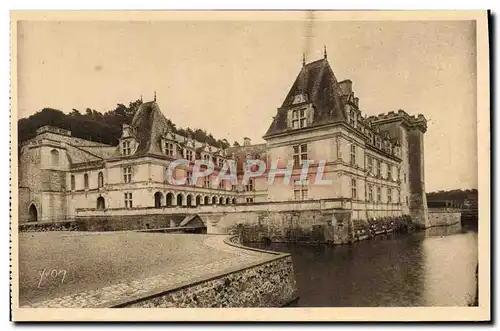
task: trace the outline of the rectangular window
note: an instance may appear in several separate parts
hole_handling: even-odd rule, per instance
[[[304,128],[306,125],[306,121],[305,110],[303,109],[299,109],[301,110],[293,110],[292,113],[292,128],[295,129]]]
[[[369,174],[371,174],[373,170],[373,159],[369,156],[368,155],[367,162],[367,170]]]
[[[232,191],[236,191],[237,190],[237,186],[236,185],[232,185]]]
[[[131,148],[130,143],[129,141],[125,141],[123,142],[122,143],[122,154],[125,155],[130,155],[131,153]]]
[[[187,149],[186,150],[186,158],[188,161],[192,161],[193,157],[193,152],[191,150]]]
[[[387,165],[387,179],[391,181],[392,181],[393,177],[392,179],[392,165],[388,164]]]
[[[71,175],[71,190],[75,190],[75,176],[73,175]]]
[[[254,180],[251,178],[250,178],[247,183],[246,186],[246,191],[254,191]]]
[[[186,175],[186,184],[189,185],[194,185],[197,183],[193,183],[192,180],[192,170],[187,170]]]
[[[203,186],[204,187],[206,188],[210,188],[210,178],[211,177],[208,176],[204,177]]]
[[[209,163],[211,158],[210,159],[210,155],[206,154],[203,156],[204,161],[208,163]]]
[[[301,145],[297,145],[293,146],[293,154],[294,166],[296,167],[300,167],[302,163],[303,160],[307,160],[307,144],[303,144]]]
[[[254,201],[254,199],[250,197],[247,197],[246,200],[247,203],[253,203]]]
[[[357,183],[356,179],[352,178],[351,181],[351,197],[352,199],[356,199],[357,197]]]
[[[299,180],[298,180],[294,182],[294,199],[297,200],[307,200],[308,198],[308,188],[307,184],[301,184],[303,183]]]
[[[224,189],[225,187],[225,185],[224,180],[220,180],[219,183],[219,189]]]
[[[399,188],[397,191],[397,203],[400,204],[401,204],[401,192]]]
[[[173,143],[171,142],[165,142],[165,154],[171,157],[174,157],[174,147],[175,147]]]
[[[218,160],[218,164],[219,168],[222,168],[224,164],[224,159],[220,158]]]
[[[377,200],[375,201],[380,202],[381,202],[381,188],[379,185],[377,188]]]
[[[356,146],[353,144],[351,144],[350,149],[350,163],[351,165],[355,165],[356,163]]]
[[[131,208],[133,207],[132,198],[132,193],[124,193],[124,196],[125,208]]]
[[[393,189],[389,188],[387,190],[387,201],[388,203],[392,203],[392,190]]]
[[[375,161],[377,162],[377,167],[376,171],[377,171],[376,173],[377,177],[381,177],[381,170],[382,164],[380,160]]]
[[[373,185],[368,185],[368,200],[369,202],[373,202]]]
[[[125,183],[130,183],[132,180],[132,168],[130,167],[124,167],[123,170],[123,179]]]

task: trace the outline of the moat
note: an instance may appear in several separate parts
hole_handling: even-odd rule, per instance
[[[309,246],[286,244],[272,244],[268,247],[261,244],[248,244],[248,246],[263,248],[292,254],[298,290],[299,298],[292,306],[311,307],[353,307],[402,306],[467,306],[473,302],[476,294],[476,281],[475,274],[478,258],[477,230],[464,228],[458,224],[450,227],[439,227],[405,235],[392,234],[375,237],[374,239],[360,242],[353,245],[333,246],[323,245]]]

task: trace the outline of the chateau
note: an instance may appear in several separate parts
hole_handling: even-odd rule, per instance
[[[79,217],[153,214],[166,215],[178,213],[208,215],[217,211],[236,214],[259,209],[273,210],[277,205],[289,210],[301,210],[318,202],[323,207],[331,203],[331,210],[357,220],[391,216],[410,215],[415,222],[427,226],[427,205],[425,191],[423,138],[426,131],[426,120],[423,115],[411,116],[402,110],[376,116],[363,116],[351,80],[338,81],[328,62],[326,52],[323,59],[304,64],[283,103],[278,109],[263,137],[265,144],[252,145],[247,137],[242,146],[222,149],[173,133],[156,101],[142,103],[130,125],[123,125],[122,135],[117,147],[73,137],[69,131],[49,126],[38,128],[36,137],[24,143],[21,149],[19,161],[19,222],[73,220]],[[270,168],[273,163],[282,165],[293,160],[291,180],[288,184],[283,175],[278,173],[272,183],[268,182],[269,170],[245,184],[216,180],[217,173],[227,161],[235,161],[240,179],[246,160],[263,160]],[[174,176],[191,178],[192,162],[199,159],[216,163],[213,175],[180,186],[170,184],[166,177],[166,170],[171,162],[179,158],[188,159],[191,164],[177,167]],[[319,170],[318,161],[324,159],[323,179],[332,181],[332,185],[316,185],[311,179],[308,184],[298,181],[301,172],[300,165],[303,160],[313,160],[306,178],[313,179]]]

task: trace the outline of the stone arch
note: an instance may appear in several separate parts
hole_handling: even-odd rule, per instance
[[[174,195],[170,192],[169,191],[166,195],[166,207],[172,207],[173,205]]]
[[[231,198],[227,197],[225,203],[225,204],[229,205],[227,204],[230,204],[230,199]]]
[[[209,205],[210,204],[209,200],[210,200],[209,196],[205,196],[204,199],[204,205]]]
[[[59,166],[60,159],[59,158],[59,153],[56,149],[52,149],[50,153],[50,155],[51,161],[50,161],[52,166]]]
[[[223,197],[219,197],[218,203],[221,205],[222,205],[224,200],[223,201]]]
[[[192,194],[188,194],[186,200],[187,200],[186,203],[187,201],[187,206],[190,207],[193,205],[193,198]]]
[[[163,194],[159,191],[154,194],[154,207],[157,208],[161,208],[163,204]]]
[[[96,209],[99,210],[104,210],[105,208],[105,201],[104,197],[100,196],[97,198],[96,205]]]
[[[176,198],[177,206],[181,207],[183,204],[183,197],[182,193],[178,193]]]
[[[36,206],[32,203],[29,208],[29,217],[28,221],[31,222],[37,222],[38,220],[38,212]]]
[[[195,201],[196,205],[197,206],[201,205],[201,197],[202,196],[198,195],[196,197],[196,203]]]
[[[237,203],[236,198],[233,198],[232,200],[232,204],[236,204]]]
[[[217,200],[215,196],[213,196],[212,199],[212,205],[215,205],[217,202]]]

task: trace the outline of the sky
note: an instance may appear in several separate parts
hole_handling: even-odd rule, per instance
[[[74,108],[83,111],[90,108],[103,112],[142,97],[144,101],[152,100],[155,90],[161,111],[178,126],[205,129],[217,139],[242,142],[244,136],[250,137],[253,143],[263,143],[262,138],[300,70],[303,52],[308,62],[323,58],[323,46],[327,47],[329,62],[338,80],[351,79],[363,113],[368,116],[402,109],[411,114],[423,114],[428,120],[428,129],[425,135],[425,174],[427,191],[477,187],[476,76],[476,42],[474,21],[345,21],[305,20],[308,16],[304,12],[304,20],[272,20],[120,21],[23,21],[18,23],[18,118],[26,117],[46,107],[56,108],[68,113]]]

